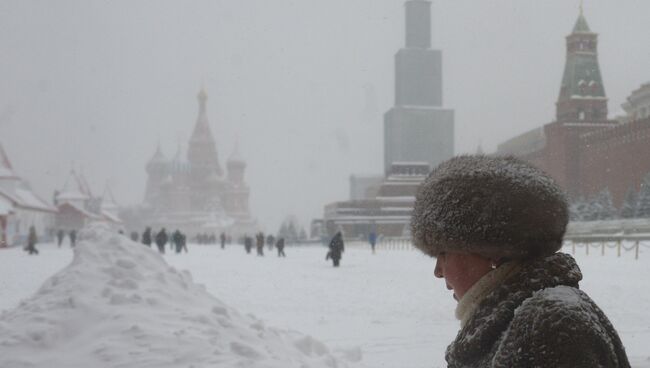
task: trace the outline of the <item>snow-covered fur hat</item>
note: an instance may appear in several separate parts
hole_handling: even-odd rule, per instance
[[[524,161],[511,156],[494,157],[481,155],[462,155],[444,162],[434,169],[419,188],[411,221],[411,229],[415,246],[433,258],[442,252],[472,253],[491,258],[503,258],[520,259],[553,254],[560,249],[568,220],[568,212],[566,199],[562,191],[548,175]]]

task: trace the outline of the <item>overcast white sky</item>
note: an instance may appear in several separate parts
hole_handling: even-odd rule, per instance
[[[209,95],[208,112],[222,164],[229,155],[238,136],[242,156],[247,159],[252,211],[267,231],[275,230],[285,214],[296,214],[306,226],[311,218],[321,216],[324,203],[348,198],[349,174],[381,173],[383,162],[383,113],[393,105],[394,54],[404,43],[403,0],[93,1],[42,1],[2,0],[0,6],[0,138],[16,169],[43,196],[49,199],[53,190],[62,186],[72,164],[83,169],[95,191],[101,192],[108,181],[121,205],[141,203],[145,184],[144,166],[153,153],[159,139],[167,157],[174,154],[180,141],[184,151],[197,115],[196,95],[203,82]],[[494,0],[490,1],[440,0],[432,2],[434,48],[443,49],[444,105],[456,110],[456,153],[474,152],[480,141],[488,153],[504,140],[553,120],[564,60],[565,40],[578,14],[579,0]],[[591,29],[599,33],[600,64],[612,117],[628,94],[650,79],[650,1],[643,0],[585,1],[585,14]]]

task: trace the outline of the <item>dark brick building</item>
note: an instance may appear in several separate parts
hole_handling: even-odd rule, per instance
[[[650,117],[626,119],[622,121],[608,119],[607,100],[598,62],[598,35],[591,31],[581,12],[571,34],[566,37],[567,58],[558,100],[556,104],[556,117],[555,121],[506,141],[498,146],[497,154],[514,154],[533,163],[553,176],[571,197],[592,196],[605,189],[610,189],[615,206],[620,206],[628,189],[638,190],[643,177],[650,172]]]

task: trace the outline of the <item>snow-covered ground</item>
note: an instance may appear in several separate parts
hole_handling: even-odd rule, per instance
[[[116,326],[107,323],[100,326],[78,326],[78,330],[89,329],[94,335],[76,333],[76,343],[86,348],[90,345],[79,338],[99,340],[91,344],[94,349],[105,348],[104,358],[118,361],[113,350],[122,346],[111,341],[133,338],[118,328],[137,324],[141,338],[152,344],[150,354],[168,358],[164,351],[186,351],[188,355],[166,366],[191,367],[211,366],[208,357],[221,357],[224,366],[274,367],[276,362],[299,361],[311,367],[325,366],[335,360],[339,365],[378,367],[444,367],[444,349],[457,333],[458,323],[453,317],[454,301],[442,282],[433,277],[433,260],[414,250],[380,250],[373,256],[365,246],[347,246],[340,269],[335,269],[324,260],[326,251],[318,246],[286,247],[287,258],[279,258],[269,252],[264,258],[245,254],[243,247],[233,245],[222,251],[216,246],[189,245],[189,254],[167,254],[163,258],[176,269],[189,271],[194,282],[203,284],[207,293],[192,285],[189,276],[172,271],[144,246],[125,241],[124,245],[138,247],[136,252],[120,251],[140,260],[117,256],[109,252],[94,252],[94,256],[110,254],[108,264],[89,256],[87,261],[99,269],[110,269],[117,264],[130,265],[129,261],[140,265],[134,267],[146,277],[136,283],[142,298],[150,297],[154,287],[166,289],[156,292],[159,305],[149,305],[143,310],[138,303],[128,304],[128,298],[134,290],[114,288],[111,295],[102,296],[104,287],[91,288],[99,282],[116,282],[115,276],[99,276],[99,270],[81,267],[71,268],[76,271],[66,277],[71,280],[82,279],[77,290],[67,290],[48,281],[38,294],[20,305],[20,301],[35,294],[43,282],[70,263],[73,254],[70,249],[49,244],[40,246],[41,255],[31,257],[19,249],[0,250],[0,310],[6,310],[0,318],[0,347],[5,350],[10,337],[5,336],[18,322],[31,324],[61,323],[69,310],[39,311],[32,314],[33,320],[24,320],[31,314],[19,312],[52,298],[52,293],[68,292],[74,295],[93,294],[96,300],[109,300],[92,312],[117,319]],[[632,252],[625,252],[617,259],[616,249],[606,249],[606,256],[601,256],[600,249],[592,249],[588,257],[581,248],[576,256],[585,278],[581,285],[608,315],[621,336],[634,367],[650,368],[650,314],[646,311],[650,302],[650,248],[642,247],[638,261]],[[234,347],[246,359],[232,360],[233,345],[223,345],[220,340],[232,338],[211,312],[204,318],[197,318],[208,305],[226,308],[242,342],[266,359],[248,360],[246,348]],[[50,357],[51,351],[38,358],[39,350],[47,351],[48,345],[26,350],[32,361]],[[148,360],[134,359],[107,366],[140,367]],[[198,336],[209,340],[210,328],[224,329],[213,342],[194,341]],[[156,273],[163,273],[169,282],[165,284],[149,280]],[[174,330],[181,334],[154,338],[151,333]],[[266,336],[246,335],[265,325]],[[68,354],[74,352],[74,347],[58,342]],[[118,294],[127,297],[110,304],[110,298]],[[248,312],[263,320],[263,325],[247,316]],[[362,351],[362,362],[356,364],[358,348]],[[274,333],[280,336],[274,343],[267,336]],[[197,348],[188,351],[186,339]],[[178,339],[178,347],[164,345]],[[284,331],[288,329],[299,331],[305,335]],[[187,290],[182,287],[183,280],[189,285]],[[323,355],[323,348],[332,353]],[[272,346],[273,354],[265,350]],[[146,350],[135,350],[144,355]],[[152,272],[141,270],[144,266]]]

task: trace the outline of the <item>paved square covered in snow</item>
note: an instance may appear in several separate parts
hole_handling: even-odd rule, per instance
[[[0,356],[0,365],[41,366],[63,352],[73,356],[60,361],[68,366],[92,366],[91,355],[111,367],[178,366],[204,367],[219,362],[254,367],[299,366],[304,363],[316,367],[332,364],[374,367],[444,367],[444,349],[454,338],[459,326],[453,315],[455,302],[443,283],[433,277],[433,261],[417,251],[380,249],[374,256],[366,244],[348,244],[339,269],[324,260],[326,249],[319,246],[287,247],[287,258],[279,258],[267,249],[264,258],[245,254],[242,245],[229,245],[224,251],[216,246],[189,245],[189,253],[167,254],[161,258],[154,251],[116,235],[98,239],[106,247],[117,247],[86,252],[61,274],[51,277],[69,264],[73,257],[69,247],[44,244],[38,257],[30,257],[19,248],[0,250],[1,292],[0,345],[11,354]],[[642,246],[638,261],[631,252],[624,252],[619,259],[615,250],[607,249],[604,257],[596,248],[587,256],[584,248],[578,248],[576,258],[585,276],[581,286],[603,309],[619,332],[634,367],[649,367],[650,317],[644,310],[650,299],[646,284],[650,273],[650,249]],[[257,333],[237,337],[246,344],[218,345],[229,338],[229,323]],[[132,282],[114,273],[134,271],[143,273]],[[237,317],[227,321],[213,312],[215,307]],[[67,281],[84,289],[70,290],[59,284]],[[55,303],[65,300],[77,306],[63,308]],[[165,360],[171,351],[178,356],[175,362]],[[28,344],[13,344],[23,338],[34,339]],[[7,356],[22,358],[22,362],[7,360]]]

